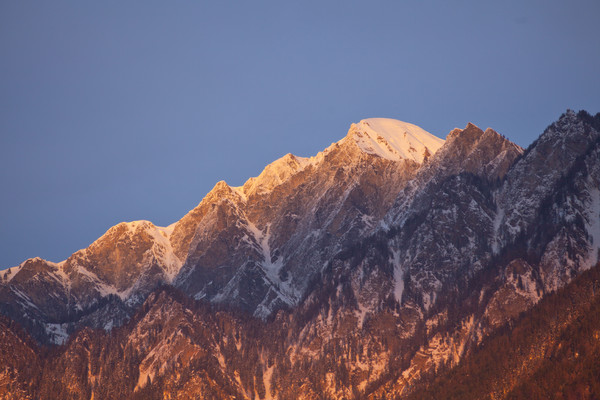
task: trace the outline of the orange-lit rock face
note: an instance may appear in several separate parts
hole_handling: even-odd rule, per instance
[[[86,249],[80,250],[67,259],[62,266],[65,273],[70,277],[71,289],[81,293],[97,291],[102,295],[115,294],[125,299],[132,295],[131,290],[136,286],[141,289],[154,287],[161,282],[170,282],[178,271],[182,262],[174,255],[170,242],[171,229],[157,227],[148,221],[137,221],[129,223],[122,223],[113,227]]]

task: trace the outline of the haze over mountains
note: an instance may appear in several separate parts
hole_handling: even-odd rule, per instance
[[[506,324],[513,323],[551,293],[570,284],[581,272],[597,268],[600,248],[600,115],[568,111],[552,124],[526,151],[488,127],[485,131],[472,124],[451,131],[444,141],[412,124],[378,117],[353,124],[345,137],[309,159],[286,154],[238,188],[221,181],[183,218],[164,229],[144,220],[115,225],[91,245],[58,264],[35,258],[0,273],[0,312],[4,314],[0,357],[7,367],[0,377],[4,398],[149,398],[168,394],[174,398],[392,398],[406,396],[429,382],[432,375],[457,365]],[[45,353],[9,320],[17,321],[38,343],[66,344],[51,353]],[[528,373],[492,390],[507,393],[537,370],[534,364]]]

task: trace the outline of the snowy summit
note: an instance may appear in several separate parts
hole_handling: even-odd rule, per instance
[[[377,155],[384,158],[396,161],[402,159],[407,159],[412,160],[418,163],[422,163],[426,158],[432,155],[446,142],[417,126],[412,124],[393,119],[383,118],[370,118],[362,120],[356,124],[352,124],[349,134],[356,142],[359,147],[367,153]]]

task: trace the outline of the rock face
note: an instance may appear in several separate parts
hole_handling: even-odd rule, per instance
[[[68,336],[67,332],[81,326],[104,327],[109,328],[115,325],[120,325],[131,311],[128,307],[137,305],[159,284],[171,282],[181,266],[179,259],[174,255],[169,239],[171,228],[159,228],[146,220],[115,225],[87,248],[77,252],[63,262],[54,263],[37,258],[28,260],[19,266],[4,272],[3,282],[0,286],[0,311],[25,325],[39,339],[44,340],[44,336],[56,343],[62,343]]]
[[[118,347],[106,344],[108,334],[83,330],[52,362],[67,365],[69,357],[99,366],[87,377],[80,376],[79,393],[109,398],[95,382],[106,380],[132,398],[158,390],[183,398],[200,392],[234,398],[378,398],[383,394],[402,396],[440,368],[456,365],[473,347],[581,273],[597,265],[600,247],[600,116],[567,111],[525,151],[491,129],[483,131],[473,124],[452,131],[444,141],[411,124],[385,119],[368,119],[352,125],[345,138],[308,159],[287,154],[238,188],[219,181],[196,208],[170,227],[159,228],[146,221],[118,224],[90,246],[58,264],[34,258],[2,274],[0,288],[0,311],[23,324],[39,341],[63,342],[75,328],[88,327],[110,329],[132,319],[117,331]],[[102,346],[110,347],[104,358],[118,360],[120,351],[130,352],[120,364],[124,372],[114,376],[94,354],[103,354]],[[218,305],[219,309],[193,303],[193,299]],[[166,283],[177,289],[155,289]]]

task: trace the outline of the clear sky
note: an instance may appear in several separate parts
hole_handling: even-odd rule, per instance
[[[194,207],[219,179],[236,186],[259,173],[266,164],[289,152],[302,156],[311,156],[345,135],[350,124],[368,117],[390,117],[413,123],[440,137],[470,121],[485,129],[490,126],[525,148],[567,108],[600,112],[600,1],[293,1],[129,1],[7,1],[0,1],[0,270],[37,255],[56,262],[85,247],[119,221],[147,219],[158,225],[170,225]]]

